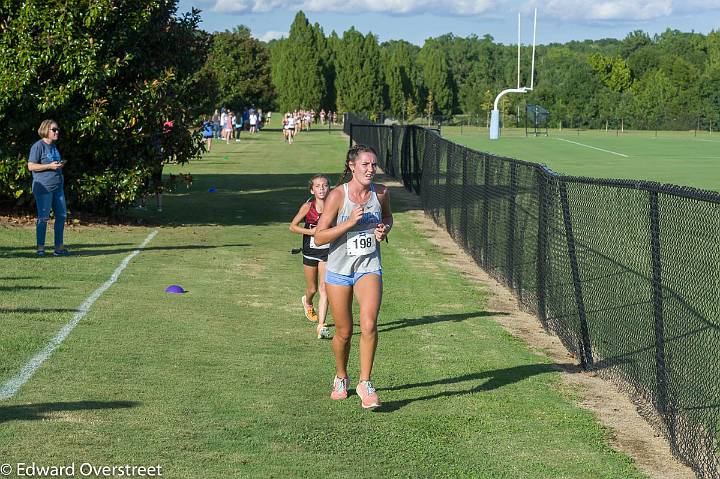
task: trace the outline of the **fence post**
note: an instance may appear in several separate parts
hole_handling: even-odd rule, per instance
[[[592,352],[584,302],[577,258],[574,235],[572,228],[566,182],[560,181],[559,187],[568,251],[572,274],[576,304],[580,322],[580,356],[582,369],[586,369],[593,364]]]
[[[536,260],[537,266],[537,282],[536,286],[537,290],[538,316],[541,323],[544,329],[548,329],[547,321],[546,298],[546,261],[548,236],[547,231],[547,188],[545,183],[547,179],[548,172],[543,169],[537,169],[538,183],[538,223],[537,246],[537,256]]]
[[[517,165],[514,161],[510,163],[510,190],[509,213],[508,249],[507,253],[508,263],[507,267],[508,269],[507,277],[509,286],[514,290],[514,262],[515,240],[516,216],[517,177]]]
[[[453,144],[448,144],[445,148],[446,163],[445,178],[444,221],[446,230],[450,235],[454,237],[454,231],[455,226],[452,211],[455,206],[452,200],[452,193],[455,188],[454,181],[456,180],[454,175],[455,161],[454,155],[452,154],[454,151]],[[458,238],[452,238],[456,240]]]
[[[483,252],[482,258],[483,268],[488,270],[490,264],[489,259],[489,255],[490,203],[489,185],[491,176],[490,161],[490,155],[484,155],[484,173],[483,196],[481,243]]]
[[[353,144],[353,123],[350,123],[349,126],[349,148],[352,148]]]
[[[469,251],[469,234],[468,230],[469,220],[468,221],[470,200],[468,196],[469,189],[468,166],[468,149],[463,147],[462,164],[462,195],[461,222],[460,226],[463,245],[466,251]]]
[[[391,135],[391,145],[390,164],[386,166],[390,167],[386,169],[386,173],[388,173],[388,169],[391,176],[396,179],[399,179],[395,170],[395,165],[397,142],[396,136],[397,134],[397,125],[393,125],[390,127]]]
[[[650,206],[651,248],[653,279],[654,326],[656,354],[655,353],[656,367],[657,395],[660,410],[667,421],[668,404],[667,391],[667,379],[665,357],[664,322],[662,290],[662,276],[661,272],[659,215],[658,193],[654,191],[649,191]],[[671,432],[671,437],[674,443],[674,438]],[[668,430],[673,430],[671,425]]]

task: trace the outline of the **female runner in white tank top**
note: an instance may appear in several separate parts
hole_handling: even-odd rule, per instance
[[[324,211],[315,230],[315,241],[319,246],[330,242],[330,251],[327,265],[326,290],[336,327],[336,333],[332,342],[336,365],[336,371],[331,398],[337,400],[347,398],[348,379],[347,366],[353,329],[352,304],[354,294],[360,306],[360,375],[356,391],[364,408],[375,408],[381,404],[370,380],[377,343],[377,320],[382,297],[382,274],[380,252],[380,243],[389,233],[393,221],[388,190],[384,185],[374,184],[372,180],[377,170],[377,156],[372,148],[357,144],[348,151],[344,172],[339,184],[343,182],[348,173],[352,174],[350,181],[334,189],[326,198]]]

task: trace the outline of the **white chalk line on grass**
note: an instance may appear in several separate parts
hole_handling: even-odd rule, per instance
[[[0,400],[11,399],[17,392],[33,375],[39,368],[50,356],[53,352],[66,338],[89,311],[92,306],[97,299],[118,280],[119,276],[133,258],[141,252],[153,238],[157,235],[158,231],[156,230],[149,234],[140,246],[126,257],[115,270],[109,279],[92,293],[80,306],[74,316],[50,341],[47,345],[23,366],[16,376],[6,382],[0,390]]]
[[[612,154],[623,157],[628,158],[629,156],[624,154],[607,150],[601,148],[595,147],[577,142],[560,138],[555,138],[558,140],[563,141],[577,145],[597,150]]]

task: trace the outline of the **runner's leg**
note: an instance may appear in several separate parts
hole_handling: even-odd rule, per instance
[[[326,288],[330,307],[335,324],[335,334],[332,341],[332,346],[335,357],[336,367],[336,376],[340,378],[348,378],[347,366],[350,350],[353,327],[352,312],[352,287],[330,284],[326,284]]]
[[[360,343],[360,372],[359,381],[370,380],[378,340],[377,335],[377,320],[382,298],[382,280],[381,276],[374,274],[367,274],[357,281],[354,287],[354,292],[360,307],[360,326],[361,330]]]
[[[326,287],[324,279],[326,272],[326,262],[321,261],[318,265],[318,273],[317,277],[318,281],[319,300],[318,307],[318,316],[319,320],[318,322],[320,327],[324,326],[328,307],[328,301]]]
[[[305,296],[306,306],[312,306],[315,293],[317,292],[317,288],[318,268],[313,266],[303,265],[304,274],[306,281],[306,294]]]

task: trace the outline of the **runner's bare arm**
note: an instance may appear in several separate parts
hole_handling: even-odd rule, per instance
[[[291,232],[299,234],[304,234],[311,235],[313,230],[304,227],[300,227],[299,224],[305,217],[310,209],[310,203],[307,202],[302,205],[290,224],[289,228]]]
[[[381,204],[382,213],[382,223],[379,224],[375,231],[376,240],[379,241],[386,239],[393,225],[393,217],[390,206],[389,189],[384,185],[378,184],[376,186],[378,193],[379,200]]]

